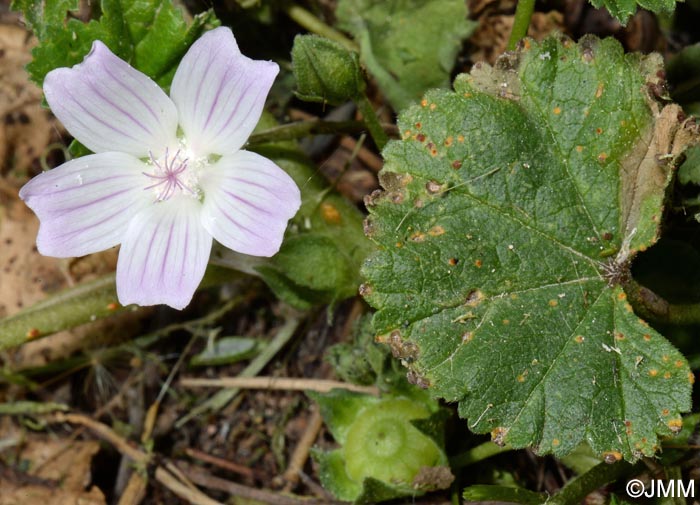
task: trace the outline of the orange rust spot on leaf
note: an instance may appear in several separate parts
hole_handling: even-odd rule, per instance
[[[625,339],[625,335],[619,332],[616,332],[614,336],[615,340],[623,340]]]
[[[422,107],[426,107],[428,104],[428,103],[427,99],[423,98],[421,101],[421,105]]]
[[[680,432],[682,428],[682,419],[678,418],[674,419],[672,419],[667,422],[667,426],[675,433]]]
[[[688,375],[688,380],[690,384],[694,384],[695,380],[695,376],[693,372],[689,372]]]
[[[658,374],[658,370],[656,369],[650,369],[648,373],[650,377],[656,377]]]
[[[584,342],[585,341],[585,337],[581,335],[578,335],[574,338],[575,342],[580,344]]]
[[[395,247],[398,248],[402,248],[403,246],[402,242],[396,242]]]
[[[405,130],[403,135],[403,139],[405,140],[409,138],[412,134],[411,130]]]
[[[683,367],[684,364],[682,360],[676,360],[674,364],[677,368],[679,368]]]
[[[603,460],[608,464],[612,464],[621,460],[622,460],[622,454],[618,451],[607,451],[602,453]]]
[[[444,234],[445,233],[445,229],[441,226],[440,225],[436,225],[431,228],[428,232],[429,235],[434,236],[439,236]]]
[[[646,341],[650,341],[651,339],[651,335],[649,334],[645,334],[644,333],[643,338]]]
[[[463,135],[459,134],[457,138],[458,142],[463,143],[465,139]]]
[[[424,134],[420,133],[416,135],[416,140],[418,140],[420,142],[424,142],[426,137],[425,136]]]
[[[602,128],[598,127],[597,129],[596,127],[595,133],[599,135],[603,133],[603,132]]]
[[[460,261],[456,258],[451,258],[448,260],[448,264],[452,266],[456,266],[459,262]]]
[[[608,157],[608,154],[604,152],[602,153],[600,153],[597,157],[598,161],[602,163],[606,161]]]
[[[422,123],[420,122],[415,123],[415,128],[420,129],[422,128]]]
[[[667,371],[668,372],[665,372],[663,376],[665,380],[666,379],[670,379],[671,377],[671,373]]]
[[[662,361],[667,362],[665,363],[669,362],[670,358],[668,355],[663,355],[662,357]]]
[[[451,146],[453,142],[453,138],[452,136],[448,136],[445,141],[444,144],[445,146],[449,147]]]
[[[476,268],[481,268],[483,265],[483,263],[481,259],[476,259],[474,262],[474,266],[478,267]]]
[[[435,103],[431,103],[430,106],[430,110],[433,111],[436,109],[436,105]]]
[[[576,148],[575,148],[578,153],[581,153],[583,150],[583,146],[581,145],[577,145]]]
[[[557,115],[561,114],[561,108],[557,106],[557,107],[554,108],[553,111],[554,114]]]
[[[323,202],[320,206],[321,215],[326,223],[335,225],[340,224],[341,220],[341,215],[337,208],[332,204],[327,202]]]
[[[41,331],[39,329],[35,328],[30,328],[25,335],[28,340],[31,340],[37,338],[41,335]]]
[[[625,293],[624,292],[620,292],[617,296],[618,300],[623,301],[624,299],[625,301],[627,297]]]
[[[116,302],[112,302],[108,304],[106,308],[110,311],[114,311],[118,309],[121,306]]]
[[[504,427],[497,427],[491,431],[491,438],[494,443],[500,446],[505,445],[505,439],[508,433],[508,428]]]
[[[558,302],[559,301],[553,299],[549,300],[548,304],[550,307],[554,307],[558,306]]]
[[[552,440],[552,446],[556,447],[560,445],[560,440],[555,438],[555,439]]]
[[[505,318],[502,322],[503,325],[508,325],[510,324],[510,320],[506,319]]]
[[[409,238],[411,241],[420,243],[424,241],[426,237],[426,236],[423,232],[417,231],[416,230]]]
[[[595,98],[599,98],[602,96],[604,88],[604,84],[603,83],[599,83],[595,94]]]
[[[457,170],[461,168],[462,164],[462,162],[458,160],[456,160],[452,162],[452,165],[453,169]]]

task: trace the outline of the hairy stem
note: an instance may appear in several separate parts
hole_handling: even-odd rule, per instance
[[[507,48],[509,50],[514,50],[518,42],[526,36],[534,10],[535,0],[518,0],[512,29]]]
[[[339,133],[354,134],[362,132],[366,128],[365,124],[359,121],[326,121],[318,119],[310,119],[312,120],[299,121],[274,127],[251,135],[248,141],[249,144],[258,144],[297,139],[314,134],[332,134]]]
[[[700,324],[700,303],[686,304],[672,304],[648,288],[640,284],[629,275],[622,285],[630,303],[638,315],[644,319],[653,322],[677,325],[691,325]]]
[[[640,471],[645,467],[641,462],[634,465],[622,461],[611,464],[603,462],[595,466],[587,472],[582,474],[571,480],[558,492],[545,502],[548,505],[572,505],[580,503],[587,495],[599,488],[611,482]]]
[[[338,42],[351,51],[359,52],[359,48],[357,44],[347,37],[324,22],[307,10],[297,5],[290,5],[286,11],[288,16],[302,27],[312,32]]]
[[[490,441],[489,441],[473,447],[466,451],[456,455],[450,458],[450,466],[453,468],[461,468],[481,461],[501,453],[510,451],[513,449],[509,447],[502,447]]]
[[[363,116],[365,124],[377,147],[381,151],[389,140],[387,135],[381,125],[372,105],[367,96],[363,94],[355,100]]]

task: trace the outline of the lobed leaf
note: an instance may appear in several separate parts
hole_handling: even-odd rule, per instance
[[[684,357],[664,338],[635,315],[623,289],[633,256],[657,241],[666,191],[676,157],[693,140],[693,133],[679,122],[680,109],[673,105],[660,110],[646,89],[659,86],[660,57],[625,55],[618,42],[589,37],[579,43],[551,38],[539,44],[527,40],[522,51],[504,56],[495,68],[484,66],[456,79],[454,92],[435,90],[403,114],[398,123],[404,139],[390,143],[384,151],[386,163],[381,176],[384,192],[371,198],[367,233],[380,250],[363,265],[366,282],[360,290],[376,309],[374,328],[410,369],[409,377],[435,395],[459,403],[459,411],[476,433],[491,433],[493,441],[517,447],[534,446],[539,453],[565,454],[584,441],[609,460],[638,458],[658,451],[658,435],[672,434],[681,428],[680,412],[689,410],[693,376]]]

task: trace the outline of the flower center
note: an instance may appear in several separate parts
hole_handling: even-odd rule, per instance
[[[186,194],[194,197],[198,197],[199,189],[197,186],[197,178],[194,171],[188,167],[189,158],[184,156],[179,148],[174,155],[169,155],[169,149],[166,147],[164,157],[160,159],[155,158],[152,152],[149,151],[150,163],[154,169],[153,173],[142,172],[144,175],[154,182],[143,189],[148,190],[153,189],[156,193],[156,197],[158,201],[163,201],[168,199],[177,193]]]

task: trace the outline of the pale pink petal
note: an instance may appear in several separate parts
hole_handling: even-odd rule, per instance
[[[245,143],[259,120],[267,94],[279,70],[274,62],[252,60],[242,55],[229,28],[221,27],[206,33],[192,45],[178,67],[171,86],[171,96],[177,107],[181,125],[190,149],[199,155],[217,154],[221,155],[234,153]]]
[[[75,257],[107,249],[119,244],[130,220],[137,212],[153,201],[153,194],[143,190],[146,180],[142,173],[145,167],[144,163],[130,155],[122,153],[101,153],[76,159],[35,177],[21,189],[19,195],[41,220],[36,246],[42,255],[58,257]]]
[[[155,82],[117,57],[101,41],[95,41],[90,52],[81,63],[71,68],[59,68],[48,73],[43,85],[46,98],[53,112],[75,138],[95,153],[114,151],[124,152],[140,157],[147,157],[150,150],[156,151],[175,144],[178,120],[175,106],[170,99]]]
[[[288,221],[295,215],[301,205],[299,189],[289,175],[267,158],[251,152],[240,151],[233,155],[225,156],[203,174],[200,183],[205,195],[202,212],[202,223],[215,239],[232,250],[251,255],[268,257],[273,255],[279,250]]]
[[[212,244],[212,237],[201,225],[201,203],[190,196],[180,195],[152,205],[135,216],[132,220],[123,240],[117,266],[117,291],[120,303],[126,305],[134,303],[142,306],[165,304],[177,309],[182,309],[188,305],[205,272]]]

